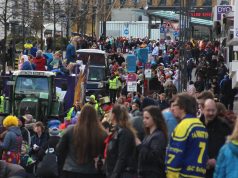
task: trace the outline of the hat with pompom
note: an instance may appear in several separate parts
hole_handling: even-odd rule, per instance
[[[17,117],[15,116],[10,115],[6,117],[3,121],[3,126],[6,128],[13,126],[18,126],[18,124],[19,122]]]

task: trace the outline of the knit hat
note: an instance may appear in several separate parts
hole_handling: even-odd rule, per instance
[[[60,136],[60,132],[59,128],[55,127],[54,128],[50,128],[49,131],[49,135],[52,136]]]
[[[95,95],[91,95],[89,99],[90,99],[90,102],[95,103],[96,103],[96,99]]]
[[[13,126],[18,126],[18,124],[19,122],[17,117],[15,116],[10,115],[6,117],[3,121],[3,126],[6,128]]]
[[[61,123],[59,120],[55,119],[51,120],[48,122],[48,128],[58,128]]]

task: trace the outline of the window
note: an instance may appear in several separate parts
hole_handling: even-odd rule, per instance
[[[104,67],[100,68],[102,67],[91,67],[90,65],[89,69],[89,73],[88,78],[89,81],[101,81],[105,80],[105,69]]]
[[[15,92],[16,94],[20,94],[43,93],[49,93],[49,87],[48,78],[44,77],[31,77],[19,76],[16,81]]]

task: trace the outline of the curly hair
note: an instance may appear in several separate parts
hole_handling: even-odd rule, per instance
[[[19,122],[17,117],[15,116],[10,115],[6,117],[3,121],[3,126],[7,128],[13,126],[18,126]]]

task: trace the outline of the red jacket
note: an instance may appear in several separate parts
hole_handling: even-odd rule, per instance
[[[38,58],[40,57],[36,57],[33,59],[33,63],[36,65],[36,69],[34,70],[41,71],[45,71],[46,70],[45,67],[47,64],[46,63],[46,59],[43,57],[42,57]]]

